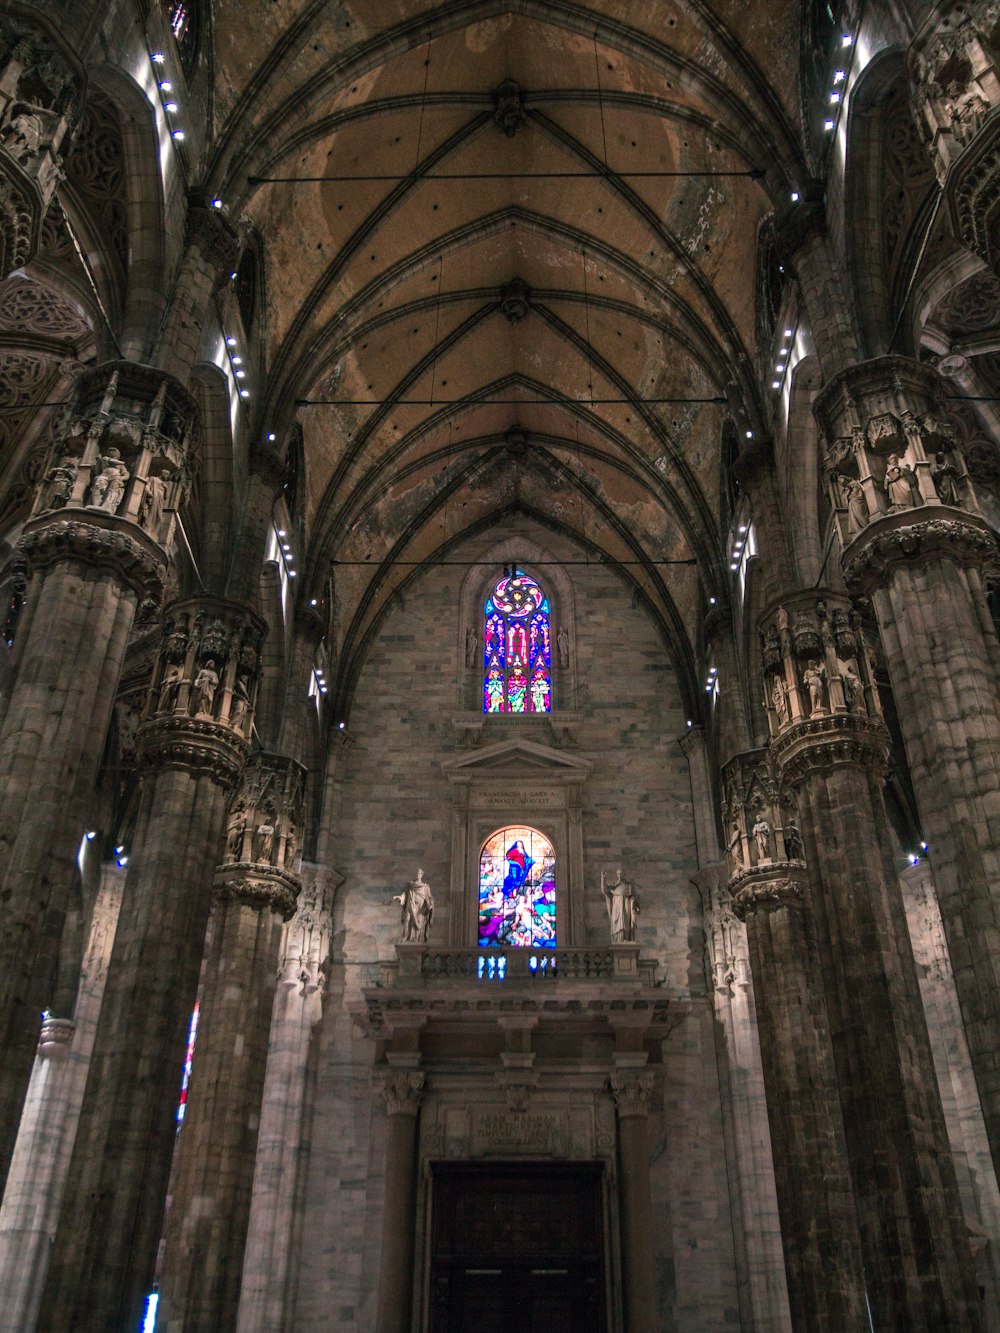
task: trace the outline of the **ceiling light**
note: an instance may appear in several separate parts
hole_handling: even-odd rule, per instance
[[[231,348],[237,346],[237,341],[235,337],[230,336],[226,338],[226,345]]]
[[[240,390],[240,394],[241,398],[246,399],[250,398],[250,391],[244,388]]]
[[[222,209],[222,200],[218,198],[214,198],[212,201],[213,208],[218,209]]]
[[[834,72],[833,81],[835,85],[844,81],[845,77],[845,70],[839,69]]]
[[[838,92],[832,92],[830,95],[830,105],[838,105],[841,101],[841,94]]]
[[[158,51],[151,54],[151,61],[156,64],[161,64],[165,63],[165,57],[163,53]]]
[[[164,104],[164,109],[169,113],[175,113],[178,109],[178,103],[171,101]]]
[[[176,129],[172,131],[172,137],[177,140],[182,140],[186,137],[183,131],[184,130]]]
[[[853,43],[853,37],[848,33],[842,34],[842,47],[846,48],[851,46]]]
[[[276,438],[275,433],[271,432],[266,437],[269,442],[274,442]]]
[[[158,86],[163,92],[168,93],[172,92],[172,82],[164,80],[159,82]]]
[[[772,389],[777,391],[780,387],[780,381],[772,381]]]
[[[793,191],[790,196],[791,202],[795,203],[799,202],[800,198],[799,192]]]

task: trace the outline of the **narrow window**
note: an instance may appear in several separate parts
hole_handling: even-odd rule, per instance
[[[551,649],[549,600],[531,575],[516,571],[510,575],[506,574],[497,582],[485,603],[483,634],[484,666],[483,708],[485,713],[546,713],[551,711]]]

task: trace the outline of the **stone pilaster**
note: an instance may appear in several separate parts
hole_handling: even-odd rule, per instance
[[[783,517],[774,466],[773,443],[768,440],[754,440],[742,449],[733,466],[733,475],[748,496],[760,547],[768,552],[768,560],[761,562],[765,601],[770,602],[783,592],[793,577],[794,562]]]
[[[199,1039],[178,1146],[160,1281],[161,1300],[157,1320],[165,1333],[175,1329],[190,1333],[235,1327],[246,1230],[248,1224],[281,924],[293,915],[300,886],[294,871],[299,858],[303,815],[304,769],[292,759],[261,752],[249,760],[230,806],[226,860],[216,869],[214,919],[203,976]]]
[[[734,757],[722,770],[732,913],[745,923],[754,992],[787,1277],[792,1327],[805,1330],[865,1329],[866,1319],[862,1242],[856,1219],[849,1161],[837,1091],[833,1051],[811,911],[802,840],[794,811],[782,800],[766,751],[758,750]],[[725,984],[736,957],[716,979],[716,985]]]
[[[66,51],[50,25],[12,17],[0,17],[0,135],[0,280],[31,261],[37,249],[42,222],[61,177],[61,166],[81,114],[86,78],[80,62]]]
[[[657,1333],[659,1326],[653,1243],[652,1205],[649,1172],[650,1162],[648,1117],[654,1082],[652,1073],[641,1069],[619,1068],[610,1076],[610,1085],[617,1109],[620,1195],[622,1271],[625,1321],[630,1333]]]
[[[295,914],[283,930],[258,1137],[254,1180],[240,1294],[237,1333],[282,1333],[291,1318],[285,1306],[295,1213],[296,1184],[303,1159],[303,1115],[311,1034],[320,1020],[332,932],[333,899],[341,878],[325,867],[303,863],[299,871],[302,886]]]
[[[425,1076],[414,1068],[391,1068],[382,1075],[379,1091],[387,1113],[388,1124],[376,1333],[409,1333],[411,1325],[417,1186],[417,1117],[424,1090]]]
[[[189,1018],[195,999],[211,898],[211,885],[225,831],[227,796],[243,768],[257,682],[262,623],[242,606],[211,598],[176,604],[167,611],[163,646],[155,671],[146,717],[136,734],[143,785],[124,897],[82,1114],[38,1329],[136,1327],[152,1275],[176,1130],[177,1089]]]
[[[186,243],[177,278],[157,345],[156,362],[165,370],[178,375],[184,375],[197,360],[205,317],[213,295],[236,268],[239,257],[240,243],[238,231],[224,210],[213,207],[209,199],[198,191],[189,197]]]
[[[772,758],[782,784],[796,790],[804,859],[809,867],[809,890],[859,1225],[863,1242],[866,1289],[875,1327],[917,1330],[970,1330],[982,1327],[976,1287],[890,841],[880,787],[889,737],[880,718],[869,665],[841,598],[811,591],[770,610],[763,619],[766,668],[786,694],[772,709]],[[777,643],[777,658],[766,650]]]
[[[78,847],[109,724],[126,645],[138,604],[160,595],[175,507],[189,485],[195,409],[187,392],[167,375],[118,361],[83,372],[58,432],[18,550],[31,575],[27,610],[18,628],[19,663],[0,734],[0,785],[4,792],[5,832],[0,837],[0,1037],[6,1056],[0,1075],[0,1179],[6,1172],[37,1040],[38,1013],[48,1007],[55,959]]]
[[[937,408],[938,380],[928,368],[889,358],[859,366],[837,379],[823,394],[816,408],[827,433],[828,455],[840,455],[864,488],[868,515],[845,526],[842,562],[849,585],[870,598],[879,627],[925,840],[929,847],[962,1012],[995,1164],[1000,1169],[1000,1073],[995,1056],[1000,1040],[1000,696],[997,685],[1000,653],[983,592],[982,566],[996,551],[995,537],[981,516],[957,445]],[[893,484],[886,457],[895,454],[909,474]]]

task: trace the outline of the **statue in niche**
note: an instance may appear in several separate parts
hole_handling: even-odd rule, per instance
[[[770,823],[760,814],[757,819],[752,831],[756,844],[758,862],[771,859],[771,853],[770,842],[772,829]]]
[[[622,868],[618,866],[615,879],[608,884],[606,872],[602,871],[601,880],[601,890],[604,897],[609,919],[611,938],[612,943],[634,942],[639,911],[639,903],[632,881],[624,878]]]
[[[48,486],[45,503],[47,508],[60,508],[65,507],[71,497],[77,474],[77,466],[71,461],[67,460],[62,463],[53,467],[47,474],[46,479]]]
[[[123,497],[125,488],[131,474],[121,458],[119,450],[111,445],[105,454],[98,458],[98,469],[91,484],[89,501],[90,505],[110,513],[116,513]]]
[[[948,462],[944,452],[937,452],[931,471],[931,477],[937,494],[942,503],[953,506],[959,506],[958,480],[959,476],[958,469]]]
[[[787,687],[783,678],[776,673],[772,676],[771,691],[771,702],[774,710],[778,717],[779,725],[786,725],[789,719],[789,713],[787,697]]]
[[[246,818],[242,809],[235,809],[231,815],[227,832],[227,850],[234,859],[239,860],[242,854],[243,839],[246,826]]]
[[[286,867],[292,867],[298,846],[297,835],[297,831],[295,827],[291,826],[286,834],[284,858],[284,863]]]
[[[166,483],[164,478],[151,472],[147,478],[140,518],[141,523],[153,536],[158,532],[162,519],[166,496]]]
[[[842,474],[839,479],[844,502],[848,510],[849,524],[852,530],[857,531],[865,527],[868,521],[868,513],[863,488],[860,482],[855,479]]]
[[[840,673],[847,709],[851,712],[864,711],[864,688],[860,678],[850,663],[840,663]]]
[[[560,666],[565,669],[569,667],[570,653],[570,644],[569,635],[565,625],[560,625],[556,636],[559,659]]]
[[[194,681],[195,709],[196,713],[211,715],[216,694],[219,684],[219,676],[215,668],[215,659],[209,659],[200,669]]]
[[[250,701],[248,687],[248,679],[245,673],[240,672],[237,677],[232,693],[229,722],[234,729],[242,729],[249,707]]]
[[[467,628],[465,638],[465,665],[470,668],[475,665],[478,642],[478,636],[476,630],[471,626]]]
[[[256,830],[256,846],[255,861],[264,864],[270,864],[272,856],[275,828],[269,820],[265,820]]]
[[[889,513],[897,512],[914,507],[911,483],[914,474],[912,468],[900,459],[899,454],[891,453],[889,457],[883,485],[889,502]]]
[[[418,868],[416,878],[408,882],[405,890],[400,895],[394,895],[392,901],[401,903],[401,913],[402,941],[408,943],[426,943],[430,926],[434,916],[434,903],[431,888],[423,879],[423,868]]]
[[[15,103],[14,112],[3,132],[3,140],[8,151],[14,159],[22,165],[29,163],[39,152],[43,131],[43,121],[38,109],[27,103]]]
[[[783,834],[786,858],[790,860],[799,860],[804,859],[804,852],[801,834],[796,822],[790,819],[784,827]]]
[[[176,706],[180,689],[183,682],[183,665],[179,663],[170,663],[165,670],[160,689],[159,711],[173,711]]]
[[[738,869],[742,869],[744,865],[741,830],[738,822],[734,821],[732,825],[732,838],[729,851],[730,850],[735,864]]]
[[[816,663],[811,663],[803,672],[803,682],[808,690],[811,714],[815,714],[823,710],[824,668]]]

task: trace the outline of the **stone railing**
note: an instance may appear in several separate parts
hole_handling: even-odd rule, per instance
[[[382,984],[390,986],[441,981],[546,985],[562,981],[630,981],[652,986],[656,967],[655,960],[639,959],[639,945],[632,943],[580,948],[548,949],[524,947],[498,948],[442,948],[424,944],[400,943],[396,945],[397,961],[383,964]]]

